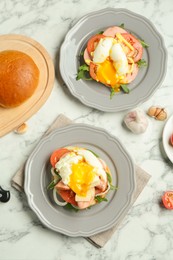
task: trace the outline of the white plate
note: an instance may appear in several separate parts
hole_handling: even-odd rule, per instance
[[[172,163],[173,163],[173,146],[171,146],[169,140],[172,133],[173,135],[173,114],[167,121],[164,128],[163,133],[162,139],[163,143],[163,146],[166,154]]]

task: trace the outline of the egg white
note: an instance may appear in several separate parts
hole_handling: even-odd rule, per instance
[[[125,53],[120,43],[117,43],[116,40],[111,37],[104,37],[106,38],[101,38],[94,52],[93,53],[93,62],[96,63],[103,63],[109,56],[112,61],[113,61],[113,65],[116,70],[116,73],[120,75],[128,73],[128,61]]]
[[[104,37],[106,38],[101,38],[93,54],[93,62],[96,63],[103,63],[109,55],[110,50],[112,46],[113,40],[113,38],[109,37]]]
[[[99,176],[104,180],[106,181],[107,180],[107,176],[100,161],[99,160],[93,153],[88,150],[82,149],[75,147],[74,148],[74,150],[75,152],[72,151],[64,156],[56,163],[55,167],[61,177],[64,184],[68,185],[70,181],[70,176],[72,173],[72,166],[73,164],[77,164],[80,161],[84,161],[88,163],[90,165],[94,167],[94,171],[96,174],[90,185],[92,187],[93,187],[97,186],[100,182]],[[73,148],[74,147],[67,147],[67,148],[72,150]]]
[[[72,152],[69,153],[61,158],[56,164],[55,167],[61,177],[64,184],[68,185],[70,181],[70,176],[72,173],[72,172],[71,168],[72,164],[76,164],[80,161],[78,160],[82,160],[82,156],[76,155],[76,153]]]
[[[124,74],[128,73],[128,61],[126,56],[120,44],[118,43],[114,43],[116,44],[113,44],[111,48],[110,55],[111,59],[114,61],[113,64],[118,74]]]

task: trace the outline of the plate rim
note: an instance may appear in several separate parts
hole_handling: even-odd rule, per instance
[[[126,149],[125,147],[119,139],[104,129],[99,127],[91,126],[87,124],[79,123],[75,123],[77,124],[72,124],[62,127],[59,128],[53,131],[42,139],[37,145],[29,157],[25,165],[25,173],[24,190],[27,197],[27,200],[30,207],[36,214],[37,216],[43,224],[54,231],[73,237],[76,237],[81,236],[86,237],[100,233],[109,229],[114,225],[117,224],[114,222],[117,222],[123,213],[130,208],[134,193],[136,184],[135,173],[135,165],[133,159],[130,154]],[[29,187],[29,169],[31,166],[32,160],[34,159],[34,155],[37,153],[40,148],[40,146],[43,146],[46,142],[50,141],[60,132],[62,133],[65,129],[68,133],[72,129],[79,129],[79,128],[83,130],[86,128],[90,131],[94,130],[106,135],[107,138],[115,140],[115,142],[118,146],[119,149],[128,160],[129,173],[131,184],[130,189],[127,195],[127,200],[125,204],[116,216],[116,220],[115,221],[115,216],[112,220],[111,223],[106,224],[105,228],[100,227],[89,232],[84,231],[82,230],[70,231],[64,228],[60,227],[55,227],[50,224],[47,219],[46,221],[40,212],[40,211],[38,207],[34,205],[32,198],[33,198],[33,194],[30,192]]]
[[[70,29],[65,36],[63,42],[60,47],[60,53],[59,66],[61,75],[64,82],[68,88],[71,94],[82,103],[87,106],[93,108],[106,112],[117,112],[126,110],[131,109],[145,102],[148,98],[152,96],[155,92],[161,85],[166,75],[167,69],[167,64],[168,56],[167,51],[163,37],[157,29],[156,27],[149,19],[142,15],[129,10],[125,8],[114,8],[108,7],[100,10],[91,12],[78,19]],[[87,98],[89,97],[85,98],[85,95],[81,95],[76,89],[73,85],[74,85],[66,74],[62,63],[65,44],[67,44],[69,38],[71,34],[74,35],[75,33],[75,29],[81,24],[85,22],[92,17],[106,14],[109,13],[121,13],[134,18],[140,19],[152,32],[152,33],[159,43],[160,48],[159,48],[161,55],[162,59],[161,66],[161,72],[152,87],[153,88],[149,88],[145,96],[141,96],[137,99],[132,101],[128,104],[122,105],[110,107],[109,105],[99,104],[94,103],[96,102],[92,102]]]

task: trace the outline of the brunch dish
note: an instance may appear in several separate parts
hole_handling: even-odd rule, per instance
[[[84,104],[102,111],[111,112],[115,112],[130,109],[136,107],[141,103],[147,100],[163,82],[166,73],[167,61],[167,52],[161,35],[150,21],[144,17],[140,15],[125,9],[106,8],[89,14],[80,19],[70,30],[66,36],[60,50],[60,73],[71,94],[81,101]]]
[[[31,208],[45,226],[55,231],[71,236],[82,236],[87,237],[109,229],[119,221],[123,213],[127,212],[131,204],[133,193],[135,189],[135,169],[133,160],[119,140],[102,129],[83,124],[71,124],[71,125],[61,128],[55,130],[41,140],[28,159],[25,168],[25,178],[24,187],[28,202]]]
[[[173,163],[173,144],[172,140],[173,128],[173,115],[171,116],[170,116],[168,120],[167,120],[163,130],[162,139],[163,147],[166,154],[171,162]]]
[[[121,90],[125,93],[129,93],[131,91],[128,87],[130,83],[134,81],[138,74],[140,68],[147,66],[146,60],[142,59],[143,53],[143,48],[147,48],[150,46],[142,40],[136,38],[135,36],[128,32],[124,28],[124,24],[123,24],[119,26],[114,26],[110,27],[105,30],[94,35],[87,41],[87,46],[81,56],[83,59],[84,63],[80,64],[78,71],[77,80],[83,79],[88,80],[92,79],[96,81],[101,83],[106,86],[110,88],[110,98],[112,98],[115,93]]]
[[[0,61],[1,66],[0,75],[0,115],[1,119],[0,128],[0,137],[16,129],[32,116],[33,114],[37,112],[47,99],[52,89],[54,82],[54,68],[53,63],[49,55],[43,46],[31,38],[21,35],[9,35],[0,35]]]
[[[53,197],[56,204],[60,206],[66,206],[79,210],[88,208],[96,204],[107,200],[105,197],[109,190],[115,188],[112,184],[112,179],[110,171],[105,161],[93,152],[87,149],[79,147],[71,147],[65,147],[55,150],[52,154],[50,158],[50,162],[52,167],[51,172],[53,179],[49,184],[48,188],[53,190]],[[63,200],[59,200],[58,196],[59,197]]]

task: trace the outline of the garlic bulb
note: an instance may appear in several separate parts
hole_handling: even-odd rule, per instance
[[[133,110],[129,112],[128,112],[124,118],[124,123],[126,124],[127,128],[131,130],[133,133],[137,134],[144,133],[146,130],[148,126],[148,120],[146,116],[143,111],[138,108]]]

